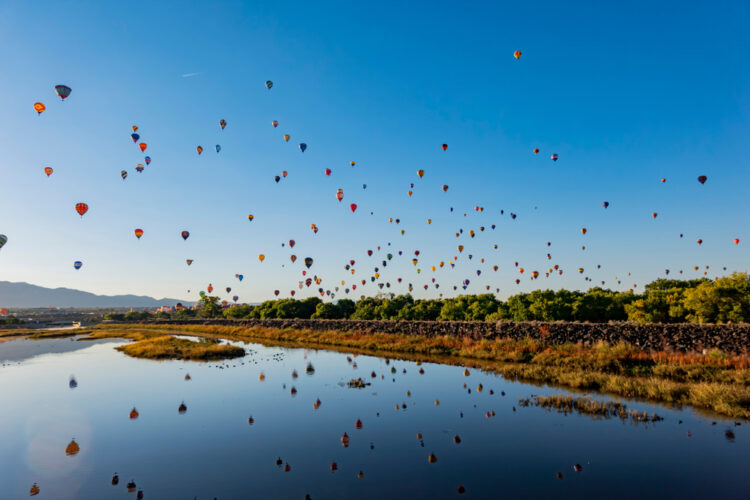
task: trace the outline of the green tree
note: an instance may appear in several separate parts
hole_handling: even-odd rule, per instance
[[[199,301],[200,308],[198,314],[199,317],[208,318],[216,318],[222,316],[222,308],[219,302],[219,297],[204,295]]]

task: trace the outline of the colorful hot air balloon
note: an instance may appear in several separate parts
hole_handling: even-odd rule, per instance
[[[45,174],[49,177],[53,172],[53,169],[50,167],[45,167],[44,170]]]
[[[123,180],[125,180],[126,179],[128,175],[127,171],[123,170],[122,170],[120,174]]]
[[[556,162],[557,161],[559,157],[557,153],[551,155],[551,159]]]
[[[182,230],[181,235],[183,239],[183,240],[187,240],[190,235],[191,234],[187,231],[183,231]]]
[[[604,201],[602,204],[605,209],[608,208],[609,204],[609,202],[608,201]]]
[[[284,170],[283,172],[282,170],[282,177],[285,178],[288,176],[288,171]]]
[[[270,90],[273,86],[274,85],[272,81],[270,80],[269,80],[265,82],[265,84],[266,88]]]
[[[143,152],[147,149],[147,144],[142,142],[139,145],[140,150]]]
[[[343,200],[344,196],[344,194],[343,189],[339,188],[336,193],[336,199],[340,202]]]
[[[272,121],[272,125],[275,129],[278,126],[279,122],[277,120],[274,120]]]
[[[144,158],[146,165],[149,165],[151,162],[151,157],[149,156],[147,156]]]
[[[34,110],[37,111],[38,115],[39,115],[46,110],[46,107],[43,103],[39,102],[35,102],[33,106]]]
[[[196,147],[196,150],[199,155],[203,152],[203,150],[202,145],[201,147],[200,145]]]
[[[66,99],[70,94],[71,92],[71,88],[65,85],[55,85],[55,90],[57,94],[61,99],[62,100]]]
[[[82,262],[80,261],[75,261],[73,265],[73,266],[75,270],[79,270],[82,266]]]
[[[78,214],[82,217],[88,210],[89,208],[87,204],[85,203],[80,202],[75,205],[75,209]]]
[[[303,154],[307,148],[307,147],[306,143],[300,143],[298,147]]]
[[[292,248],[296,245],[296,244],[295,240],[289,240],[288,243],[291,249]]]
[[[217,144],[215,147],[217,153],[219,153],[221,150],[221,145]]]
[[[447,144],[442,144],[442,146],[441,146],[443,151],[447,150],[448,146]]]
[[[136,169],[137,172],[140,173],[144,170],[144,166],[142,164],[138,164],[135,169]]]
[[[442,188],[443,191],[446,192],[448,191],[449,187],[448,185],[443,185]]]
[[[0,249],[6,244],[8,240],[7,236],[0,234]]]
[[[704,184],[706,182],[707,178],[708,177],[704,175],[700,175],[698,178],[698,181],[702,184]]]
[[[539,148],[534,148],[533,150],[534,154],[538,154],[540,152]]]
[[[250,214],[248,216],[248,220],[251,221],[255,220],[254,219],[254,215]]]
[[[219,122],[219,124],[222,130],[224,130],[227,124],[227,123],[225,119],[221,119]]]
[[[518,50],[516,50],[513,55],[514,55],[515,59],[520,59],[522,52]]]
[[[423,169],[419,169],[417,172],[417,176],[418,175],[420,179],[424,176],[425,171]]]
[[[313,259],[310,257],[306,257],[304,260],[305,266],[309,269],[313,264]]]
[[[139,127],[136,125],[134,125],[130,128],[134,131],[132,132],[137,132]]]
[[[587,229],[586,228],[582,228],[581,231],[581,233],[585,235],[587,233]]]
[[[134,232],[135,236],[139,239],[142,237],[143,233],[144,233],[142,229],[138,228],[139,229],[135,229]]]
[[[283,137],[286,143],[287,142],[290,140],[290,136],[289,134],[285,134]]]
[[[351,162],[350,160],[350,164],[352,167],[356,165],[356,163],[353,159]]]
[[[131,139],[132,139],[134,143],[137,143],[140,137],[140,135],[136,133],[132,133],[131,135]]]

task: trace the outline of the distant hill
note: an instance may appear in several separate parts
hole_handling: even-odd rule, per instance
[[[118,307],[158,307],[164,305],[174,306],[178,301],[188,306],[189,303],[176,299],[163,298],[157,299],[147,296],[123,295],[107,296],[66,288],[47,288],[22,282],[18,283],[4,281],[0,281],[0,308],[26,308],[49,307],[97,308]]]

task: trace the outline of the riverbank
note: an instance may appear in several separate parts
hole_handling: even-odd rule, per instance
[[[750,356],[728,354],[715,349],[705,354],[644,350],[622,342],[617,344],[599,343],[591,346],[567,343],[553,343],[546,340],[529,338],[521,339],[500,338],[476,340],[447,335],[426,337],[417,335],[323,331],[234,326],[133,324],[129,325],[103,325],[93,329],[88,338],[125,337],[131,338],[135,335],[156,336],[181,334],[264,344],[360,351],[396,356],[435,357],[437,362],[447,361],[471,366],[477,362],[483,369],[497,372],[507,379],[549,384],[585,391],[597,391],[630,398],[641,398],[678,405],[686,405],[734,418],[750,419]]]
[[[652,324],[624,322],[598,323],[564,322],[525,322],[503,321],[493,322],[471,321],[414,321],[291,319],[197,319],[193,320],[154,320],[143,324],[181,326],[218,326],[222,327],[288,329],[321,332],[342,332],[362,334],[390,334],[425,337],[452,336],[474,340],[514,339],[519,340],[529,338],[538,339],[551,344],[580,344],[590,346],[603,342],[613,345],[624,342],[643,350],[673,351],[685,353],[706,351],[717,349],[730,354],[748,354],[750,350],[750,324],[715,324],[676,323]]]

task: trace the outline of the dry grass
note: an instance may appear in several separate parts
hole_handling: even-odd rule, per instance
[[[198,342],[187,339],[165,335],[137,341],[118,347],[118,350],[132,357],[150,359],[168,359],[199,360],[204,361],[240,357],[245,356],[245,350],[241,347],[219,343],[211,339],[203,339]]]
[[[656,422],[664,419],[653,412],[650,416],[647,412],[639,412],[635,410],[629,410],[625,404],[619,401],[598,401],[588,397],[577,397],[566,395],[552,395],[550,396],[533,396],[529,398],[519,398],[518,407],[537,406],[549,411],[554,410],[560,413],[567,414],[574,413],[596,417],[607,418],[618,418],[622,420],[630,420],[636,422]]]

